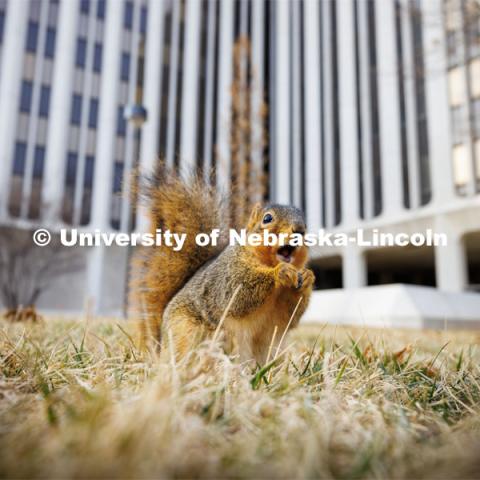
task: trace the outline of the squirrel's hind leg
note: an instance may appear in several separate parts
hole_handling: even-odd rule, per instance
[[[179,308],[177,309],[169,309],[165,312],[164,325],[162,336],[162,350],[165,352],[173,348],[176,360],[178,360],[185,357],[188,352],[194,349],[212,333],[212,330],[198,322],[187,309]]]

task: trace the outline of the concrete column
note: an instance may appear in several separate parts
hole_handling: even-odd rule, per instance
[[[429,150],[432,184],[432,203],[438,205],[450,203],[455,197],[455,189],[454,185],[449,101],[447,69],[447,51],[442,9],[443,9],[443,2],[430,0],[421,2],[423,29],[423,43],[425,74],[426,104],[427,108]]]
[[[160,125],[160,114],[162,85],[163,49],[158,47],[163,44],[164,2],[156,0],[149,0],[149,15],[147,25],[147,33],[145,58],[149,60],[145,62],[144,71],[144,87],[143,104],[147,111],[147,120],[142,129],[142,139],[140,147],[140,173],[145,174],[153,173],[159,155],[158,148],[158,140]],[[149,229],[149,222],[144,205],[139,205],[137,212],[137,231],[144,232]]]
[[[333,76],[332,34],[333,34],[331,26],[333,2],[323,0],[321,20],[322,24],[323,60],[323,78],[324,118],[329,120],[324,122],[324,146],[325,184],[326,228],[334,227],[335,209],[335,193],[334,170],[334,129],[333,120],[334,115],[333,92]]]
[[[395,5],[394,1],[375,0],[376,41],[377,55],[377,69],[379,110],[382,180],[383,215],[390,216],[399,213],[403,208],[400,123],[399,100],[399,89],[397,71],[397,58],[395,12]]]
[[[57,44],[52,81],[50,113],[43,181],[42,186],[42,199],[45,205],[45,215],[44,219],[47,224],[55,224],[61,216],[61,208],[63,199],[67,149],[68,145],[68,135],[58,135],[69,124],[76,43],[76,35],[72,34],[76,31],[79,12],[79,0],[70,0],[59,3],[59,14],[57,28]]]
[[[91,227],[106,231],[110,230],[110,221],[113,169],[115,154],[115,148],[119,78],[123,12],[123,8],[118,8],[115,0],[109,0],[106,11],[104,42],[103,66],[100,90],[100,106],[97,136],[96,157],[93,182],[92,203],[95,206],[92,211]],[[87,293],[94,311],[98,311],[102,296],[105,256],[105,246],[91,248],[87,265]]]
[[[115,156],[115,148],[117,116],[119,79],[123,8],[116,8],[116,0],[108,0],[107,11],[105,23],[103,64],[100,91],[99,118],[97,136],[96,157],[99,161],[95,162],[93,183],[92,204],[96,206],[92,210],[92,217],[91,224],[93,228],[108,229],[110,224],[110,217],[113,171]]]
[[[234,2],[231,0],[223,0],[220,4],[219,58],[218,63],[217,124],[217,174],[216,179],[218,188],[228,191],[230,184],[230,174],[231,170],[230,161],[230,141],[231,109],[231,94],[230,90],[232,81],[233,67],[233,42],[234,32],[233,28],[234,14]]]
[[[436,219],[435,224],[435,231],[438,233],[443,233],[447,234],[448,240],[448,246],[443,246],[435,247],[435,256],[436,278],[437,288],[444,291],[455,292],[460,292],[465,290],[468,281],[466,252],[461,232],[460,226],[454,224],[454,222],[445,216]]]
[[[342,26],[342,33],[338,36],[339,56],[339,92],[341,159],[342,224],[346,227],[353,225],[358,219],[359,191],[358,150],[358,133],[357,110],[356,83],[355,52],[354,21],[354,0],[343,0],[337,3],[338,19],[338,24]]]
[[[306,169],[307,173],[305,181],[307,208],[307,224],[312,231],[317,231],[321,225],[322,200],[321,189],[322,182],[321,161],[321,143],[320,86],[320,46],[319,23],[319,2],[315,0],[304,0],[304,42],[305,54],[304,69],[305,107],[305,147]]]
[[[252,180],[255,186],[253,190],[253,202],[262,201],[262,194],[264,190],[265,182],[263,175],[264,159],[263,161],[264,135],[264,122],[265,120],[263,111],[264,93],[264,73],[263,69],[266,59],[264,53],[264,16],[265,7],[264,0],[258,0],[252,3],[252,40],[251,50],[252,72],[251,104],[252,146],[251,152],[252,170]]]
[[[92,11],[88,16],[87,31],[86,67],[83,76],[81,114],[79,129],[78,154],[74,194],[73,221],[73,225],[80,225],[83,207],[84,183],[86,156],[89,146],[89,132],[88,123],[90,99],[92,95],[93,79],[93,73],[90,69],[93,62],[95,45],[94,41],[97,21],[96,16]]]
[[[197,0],[187,0],[185,6],[186,10],[185,15],[185,47],[183,63],[183,85],[181,121],[181,143],[180,147],[182,164],[188,169],[194,168],[197,160],[196,143],[197,130],[201,131],[202,125],[197,125],[197,114],[198,92],[199,74],[198,76],[199,64],[199,59],[201,7],[202,3]],[[204,91],[199,93],[204,96]]]
[[[22,59],[24,51],[28,14],[29,2],[23,1],[10,1],[8,4],[3,41],[1,66],[2,78],[0,84],[0,128],[0,179],[0,219],[6,219],[8,214],[8,207],[9,185],[11,175],[16,131],[23,63]]]
[[[367,284],[367,266],[365,253],[362,249],[355,245],[350,245],[344,249],[342,257],[343,263],[343,288],[348,289],[365,287]]]
[[[276,80],[275,103],[276,112],[275,129],[275,156],[274,161],[276,165],[274,170],[276,174],[275,185],[276,201],[283,203],[290,203],[290,132],[290,22],[290,2],[283,0],[275,3],[276,13],[275,18],[276,22],[275,29],[275,50],[276,54],[275,71]]]

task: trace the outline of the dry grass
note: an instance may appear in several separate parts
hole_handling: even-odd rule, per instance
[[[206,345],[182,364],[160,364],[153,354],[138,352],[124,323],[113,320],[95,320],[86,329],[85,322],[53,319],[43,324],[27,325],[0,323],[0,477],[119,477],[128,478],[243,477],[266,478],[478,478],[480,437],[479,404],[480,398],[479,335],[474,333],[433,333],[323,328],[319,326],[303,326],[287,339],[292,346],[278,364],[261,369],[233,362],[213,345]]]

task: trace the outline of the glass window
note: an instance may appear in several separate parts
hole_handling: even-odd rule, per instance
[[[22,142],[17,142],[15,146],[14,160],[13,169],[13,175],[23,176],[25,168],[26,152],[27,148],[26,143]]]
[[[90,100],[89,117],[88,127],[95,129],[97,127],[98,111],[98,99],[94,98],[91,98]]]
[[[479,15],[480,5],[475,5],[473,2],[471,5],[471,11],[466,11],[467,46],[468,51],[470,58],[477,57],[480,53],[480,17]],[[468,4],[467,5],[467,9],[469,9]]]
[[[32,91],[33,87],[32,82],[23,79],[21,90],[20,107],[20,111],[25,113],[29,113],[31,108],[32,96]]]
[[[474,144],[475,158],[475,165],[477,181],[477,186],[480,179],[480,140],[478,139],[477,139]],[[478,186],[477,189],[478,191]]]
[[[97,18],[102,19],[106,18],[105,17],[105,0],[98,0],[97,9]]]
[[[101,71],[102,59],[102,45],[98,43],[95,43],[94,49],[93,70],[98,73]]]
[[[40,19],[41,13],[41,1],[30,1],[32,2],[28,2],[30,7],[30,19],[33,21],[37,21]]]
[[[453,152],[454,174],[455,184],[460,187],[465,185],[469,182],[470,178],[470,170],[469,165],[470,159],[467,148],[463,143],[462,145],[458,145],[453,148]]]
[[[480,140],[476,140],[474,144],[475,158],[475,165],[477,181],[477,192],[480,187],[479,183],[480,181]]]
[[[50,91],[50,87],[46,85],[42,85],[41,87],[40,98],[40,102],[39,113],[40,117],[48,117],[49,113]]]
[[[468,132],[467,131],[466,119],[465,110],[461,107],[455,107],[451,109],[452,117],[452,141],[454,145],[457,144],[462,143],[464,139]]]
[[[79,38],[77,39],[76,60],[76,66],[83,68],[85,67],[86,57],[86,49],[87,43],[85,38]]]
[[[478,139],[480,139],[480,98],[479,98],[472,100],[472,109],[473,125],[474,137]]]
[[[84,186],[86,188],[92,188],[93,184],[94,164],[94,157],[89,155],[87,155],[85,161],[86,161],[85,165]]]
[[[129,77],[130,61],[130,56],[128,53],[124,52],[122,53],[121,64],[121,79],[127,81],[128,81]]]
[[[71,120],[71,124],[76,125],[80,125],[81,120],[82,100],[82,99],[81,95],[75,94],[74,94],[72,98]]]
[[[0,42],[1,44],[3,39],[4,25],[5,17],[5,13],[2,9],[0,12]]]
[[[68,152],[67,157],[66,180],[66,184],[69,186],[74,186],[75,184],[77,164],[78,155],[74,152]]]
[[[447,0],[445,3],[445,25],[448,31],[461,29],[462,19],[462,15],[461,8],[458,8],[457,3],[452,0]]]
[[[114,171],[114,182],[113,187],[114,193],[118,193],[122,191],[123,173],[124,166],[122,162],[115,162]]]
[[[461,54],[461,48],[462,43],[461,38],[458,31],[448,31],[447,34],[447,38],[448,60],[449,66],[455,66],[460,64],[462,55]]]
[[[28,25],[27,34],[27,39],[26,50],[29,52],[36,52],[37,44],[38,31],[39,27],[37,22],[34,22],[30,21]]]
[[[469,70],[471,86],[471,94],[473,97],[480,98],[480,57],[470,62],[469,66]]]
[[[460,68],[455,68],[450,70],[448,74],[449,78],[449,88],[450,104],[453,106],[458,106],[465,103],[466,94],[465,89],[465,83],[463,80],[462,72]]]
[[[140,29],[142,34],[144,34],[146,33],[147,25],[147,8],[144,6],[142,6],[141,10],[140,25]]]
[[[133,25],[133,4],[130,0],[125,3],[124,16],[124,27],[127,29],[131,30]]]
[[[117,110],[117,135],[124,137],[126,133],[126,121],[124,117],[123,107],[119,106]]]
[[[80,7],[81,12],[85,14],[88,14],[89,12],[89,0],[81,0]]]
[[[46,34],[45,53],[45,57],[49,58],[53,58],[54,56],[55,45],[56,33],[55,29],[51,27],[48,27]]]
[[[37,145],[35,148],[34,156],[33,177],[36,178],[42,178],[43,174],[44,163],[45,157],[45,148],[46,147]]]

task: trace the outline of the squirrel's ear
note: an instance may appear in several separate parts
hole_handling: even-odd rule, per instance
[[[248,229],[252,229],[255,225],[260,219],[262,211],[262,207],[260,203],[256,203],[253,208],[248,222]]]

